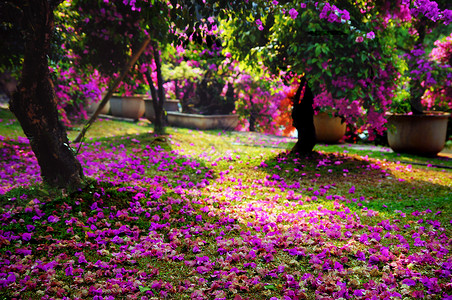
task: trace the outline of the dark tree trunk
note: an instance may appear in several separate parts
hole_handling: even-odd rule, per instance
[[[165,134],[165,123],[163,110],[163,106],[165,103],[165,91],[163,85],[162,67],[159,50],[158,46],[156,42],[151,42],[154,53],[154,59],[156,68],[157,76],[157,97],[151,99],[154,106],[155,115],[154,128],[154,134]]]
[[[293,124],[298,132],[298,141],[292,149],[291,152],[295,154],[311,154],[316,143],[315,129],[313,120],[314,116],[313,104],[314,96],[304,76],[293,99],[293,109],[292,114]],[[303,88],[305,88],[303,96],[302,98],[301,95]]]
[[[189,99],[189,96],[192,92],[194,89],[195,85],[196,84],[189,81],[187,81],[188,84],[188,88],[186,88],[187,84],[184,86],[185,90],[184,91],[184,95],[182,99],[181,98],[182,112],[187,113],[191,112],[190,111],[188,99]]]
[[[252,102],[252,97],[250,94],[250,99],[249,99],[251,107],[250,111],[249,122],[249,131],[251,132],[255,132],[255,128],[256,118],[255,113],[256,115],[254,108],[254,104]]]
[[[175,87],[175,99],[179,99],[180,93],[179,84],[178,80],[176,80],[174,81]]]
[[[10,102],[10,108],[17,118],[30,142],[31,147],[36,156],[41,169],[41,174],[43,181],[53,187],[68,188],[80,187],[83,176],[82,168],[69,146],[66,130],[59,120],[55,93],[48,66],[48,58],[54,23],[53,10],[47,0],[34,0],[32,1],[23,1],[24,27],[26,31],[24,61],[22,67],[22,72],[19,85]]]
[[[157,89],[156,91],[155,85],[153,81],[152,76],[149,70],[149,68],[145,73],[146,79],[147,79],[151,94],[152,102],[154,109],[155,117],[153,121],[154,123],[155,128],[156,126],[155,124],[159,123],[160,125],[161,121],[162,120],[157,120],[157,114],[156,112],[159,106],[159,102],[157,94]]]
[[[415,80],[412,84],[411,89],[411,98],[412,96],[410,103],[412,113],[416,115],[420,115],[424,113],[423,111],[422,98],[423,94],[425,93],[425,89],[421,84],[419,80]]]

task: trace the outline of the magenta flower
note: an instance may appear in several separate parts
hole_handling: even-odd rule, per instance
[[[410,279],[406,278],[408,279],[404,279],[402,282],[402,284],[409,285],[407,286],[412,286],[416,285],[416,282],[414,280]]]
[[[60,220],[59,217],[51,215],[51,216],[48,217],[48,222],[53,223],[55,223],[59,221]]]
[[[259,19],[258,18],[255,22],[258,27],[258,28],[261,32],[264,28],[263,29],[263,24],[261,20]]]
[[[69,265],[65,270],[66,277],[67,276],[71,276],[75,275],[73,273],[73,269],[72,265]]]
[[[357,259],[362,261],[366,259],[365,256],[365,254],[361,251],[357,251],[356,255]]]
[[[289,14],[292,19],[296,19],[298,15],[298,11],[295,9],[293,8],[289,10]]]
[[[374,39],[375,37],[375,33],[372,31],[370,31],[370,32],[366,34],[366,38],[370,39]]]
[[[31,238],[32,234],[30,233],[23,233],[22,235],[22,239],[25,241],[29,241]]]

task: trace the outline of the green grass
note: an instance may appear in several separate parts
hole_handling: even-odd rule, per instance
[[[245,133],[167,128],[167,135],[155,137],[149,124],[109,120],[102,120],[94,124],[85,138],[86,151],[98,151],[123,145],[129,154],[143,159],[145,178],[167,177],[169,183],[175,184],[185,175],[195,184],[201,182],[207,172],[211,175],[209,186],[190,189],[180,195],[167,186],[159,199],[149,199],[155,187],[144,183],[122,184],[118,186],[89,179],[80,191],[68,194],[63,191],[46,189],[40,185],[15,189],[0,197],[1,213],[11,213],[18,222],[3,223],[2,230],[18,233],[26,232],[23,224],[35,224],[37,233],[29,243],[2,244],[1,255],[24,246],[33,250],[33,259],[43,258],[47,261],[63,254],[73,257],[74,253],[83,251],[87,260],[93,263],[99,261],[114,262],[136,275],[143,271],[151,274],[134,293],[143,297],[147,291],[160,292],[151,286],[154,281],[168,282],[177,287],[170,292],[170,299],[190,299],[195,289],[201,289],[218,280],[238,282],[227,289],[222,290],[226,299],[233,299],[236,293],[248,299],[267,299],[281,296],[287,280],[281,277],[261,276],[267,270],[272,270],[281,266],[299,282],[304,273],[320,274],[344,281],[357,288],[363,288],[368,281],[383,282],[382,274],[414,270],[430,277],[437,277],[437,266],[425,264],[406,264],[404,257],[424,250],[434,257],[439,245],[433,245],[431,249],[417,248],[413,234],[423,226],[431,233],[438,232],[451,238],[452,194],[452,160],[443,157],[429,158],[381,151],[377,148],[342,145],[317,145],[315,155],[308,157],[294,157],[284,152],[294,144],[274,137]],[[346,224],[340,215],[308,215],[323,211],[352,211],[347,216],[360,226],[348,228],[356,237],[388,220],[400,230],[396,233],[405,237],[411,248],[407,250],[397,247],[398,241],[390,238],[381,241],[396,256],[390,260],[397,266],[386,267],[382,262],[374,270],[354,257],[357,250],[365,251],[368,257],[376,245],[373,240],[369,246],[353,241],[328,238],[326,230],[316,227],[320,220],[329,224]],[[193,266],[165,257],[133,255],[134,245],[142,241],[135,241],[124,248],[111,242],[104,247],[96,246],[93,225],[106,232],[126,226],[142,237],[146,237],[152,222],[162,224],[167,222],[171,225],[156,230],[155,241],[148,244],[150,251],[158,245],[173,242],[175,246],[170,250],[185,255],[185,261],[196,260],[196,257],[207,256],[217,264],[207,275],[198,274]],[[68,296],[87,298],[89,288],[97,283],[112,291],[118,288],[107,283],[115,277],[100,268],[94,270],[79,283],[74,283],[75,277],[65,276],[64,267],[58,267],[47,287],[44,274],[39,273],[41,279],[36,288],[22,293],[21,297],[34,299],[43,294],[54,296],[63,289]],[[245,240],[245,232],[260,237],[266,244],[273,238],[261,230],[256,212],[268,214],[282,236],[271,261],[265,261],[263,248],[258,248],[258,260],[240,258],[240,251],[248,253],[250,246]],[[171,158],[176,166],[183,166],[186,161],[195,161],[198,166],[175,170],[159,171],[156,165],[145,163],[153,158],[144,155],[142,150],[146,148],[160,147],[169,152],[178,153]],[[334,253],[328,256],[333,262],[345,257],[349,260],[343,263],[347,271],[337,277],[337,273],[320,270],[318,265],[310,263],[310,255],[318,255],[324,248],[337,249],[342,247],[342,254]],[[71,226],[62,222],[50,231],[46,222],[34,222],[25,210],[35,207],[31,199],[37,199],[45,204],[38,206],[46,216],[53,215],[65,220],[74,217],[78,221]],[[262,283],[249,286],[245,284],[245,277],[221,275],[211,276],[213,272],[234,268],[242,269],[245,262],[256,262],[256,269],[248,268],[243,275],[249,278],[260,275]],[[5,121],[0,124],[0,134],[9,137],[21,135],[17,122],[7,125]],[[143,188],[144,197],[137,200],[143,210],[129,210],[128,215],[114,216],[118,211],[128,211],[137,192],[134,188]],[[289,240],[292,226],[300,226],[300,235],[305,236],[315,227],[319,234],[308,239]],[[218,238],[220,234],[226,242],[221,246],[237,257],[226,265],[225,256],[218,253]],[[307,256],[291,256],[281,249],[295,246],[305,249]],[[313,285],[305,283],[303,294],[309,299],[315,298]],[[73,247],[74,240],[81,242],[92,242],[92,248]],[[292,222],[284,217],[297,215],[301,211],[307,215]],[[0,290],[0,297],[12,298],[14,291]],[[0,118],[6,120],[12,117],[9,112],[0,109]],[[128,241],[134,236],[120,232],[119,237]],[[117,253],[131,255],[118,263]],[[184,281],[194,284],[196,288],[183,288]],[[440,229],[427,222],[441,221]],[[70,140],[77,135],[79,131],[69,131]],[[201,252],[193,253],[193,246],[199,246]],[[90,207],[96,200],[100,203],[98,208]],[[121,299],[127,296],[118,292],[115,297]],[[204,228],[198,231],[192,230],[197,224]],[[71,258],[60,258],[62,262],[67,263]],[[406,275],[396,277],[399,283]],[[97,217],[101,211],[106,218]],[[198,282],[203,279],[207,280],[205,285]],[[290,198],[295,193],[300,199]],[[197,221],[196,216],[202,216],[202,221]],[[409,292],[415,288],[403,287]],[[450,250],[450,245],[442,245]],[[405,297],[412,298],[408,292]]]

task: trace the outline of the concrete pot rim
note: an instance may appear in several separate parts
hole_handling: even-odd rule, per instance
[[[165,102],[180,102],[180,100],[176,99],[165,99]],[[145,97],[144,100],[147,101],[152,101],[153,99],[149,97]]]
[[[402,118],[407,118],[405,119],[412,118],[448,118],[452,115],[450,113],[441,111],[425,111],[424,114],[417,115],[404,113],[394,113],[386,112],[386,116],[389,118],[393,117]]]
[[[168,115],[179,116],[183,116],[199,118],[204,118],[221,117],[234,117],[239,116],[234,114],[230,115],[224,115],[226,114],[218,115],[210,115],[192,114],[176,112],[167,112]]]
[[[118,98],[135,99],[144,99],[145,95],[135,94],[137,95],[132,95],[128,96],[119,94],[113,94],[111,98]]]

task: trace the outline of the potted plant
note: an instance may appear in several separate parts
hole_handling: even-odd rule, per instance
[[[94,98],[96,99],[90,98],[87,104],[86,109],[87,113],[91,114],[95,112],[97,109],[99,105],[99,103],[103,98],[105,96],[106,92],[103,92],[97,97]],[[108,101],[104,106],[100,112],[100,114],[105,114],[103,115],[109,114],[110,110],[110,101]]]
[[[145,99],[144,97],[145,107],[145,118],[146,118],[152,122],[154,122],[155,118],[155,112],[152,98],[146,97]],[[180,112],[180,100],[176,99],[166,99],[164,103],[163,108],[165,112]]]
[[[314,115],[314,124],[315,128],[316,138],[318,142],[329,143],[337,143],[345,136],[347,125],[341,117],[335,115],[331,112],[322,111],[318,112]]]
[[[146,91],[144,84],[137,84],[139,85],[131,90],[131,89],[124,85],[120,89],[120,93],[114,94],[113,95],[110,100],[111,114],[116,117],[127,118],[137,120],[143,116],[145,112],[145,104],[144,100]]]
[[[325,90],[319,94],[315,95],[313,100],[314,114],[314,124],[317,142],[330,143],[338,143],[344,136],[346,132],[347,126],[345,119],[341,116],[339,112],[333,109],[334,105],[332,105],[333,100],[332,95]]]
[[[436,48],[434,48],[428,57],[423,47],[419,45],[405,55],[408,69],[402,86],[398,91],[397,96],[393,101],[392,110],[388,115],[388,144],[396,152],[403,152],[429,156],[434,156],[442,150],[446,142],[447,128],[450,115],[449,111],[452,107],[452,70],[451,66],[452,58],[452,33],[450,37],[435,42]]]
[[[172,111],[167,111],[168,124],[175,126],[193,128],[204,130],[217,129],[234,130],[238,123],[238,116],[232,113],[234,110],[234,98],[227,95],[222,95],[222,91],[227,85],[221,77],[217,75],[212,65],[209,66],[213,69],[204,70],[194,66],[199,64],[195,61],[183,62],[176,67],[168,68],[168,65],[164,70],[167,78],[171,79],[174,85],[174,91],[175,97],[180,97],[182,112]],[[178,87],[182,81],[184,85]]]

